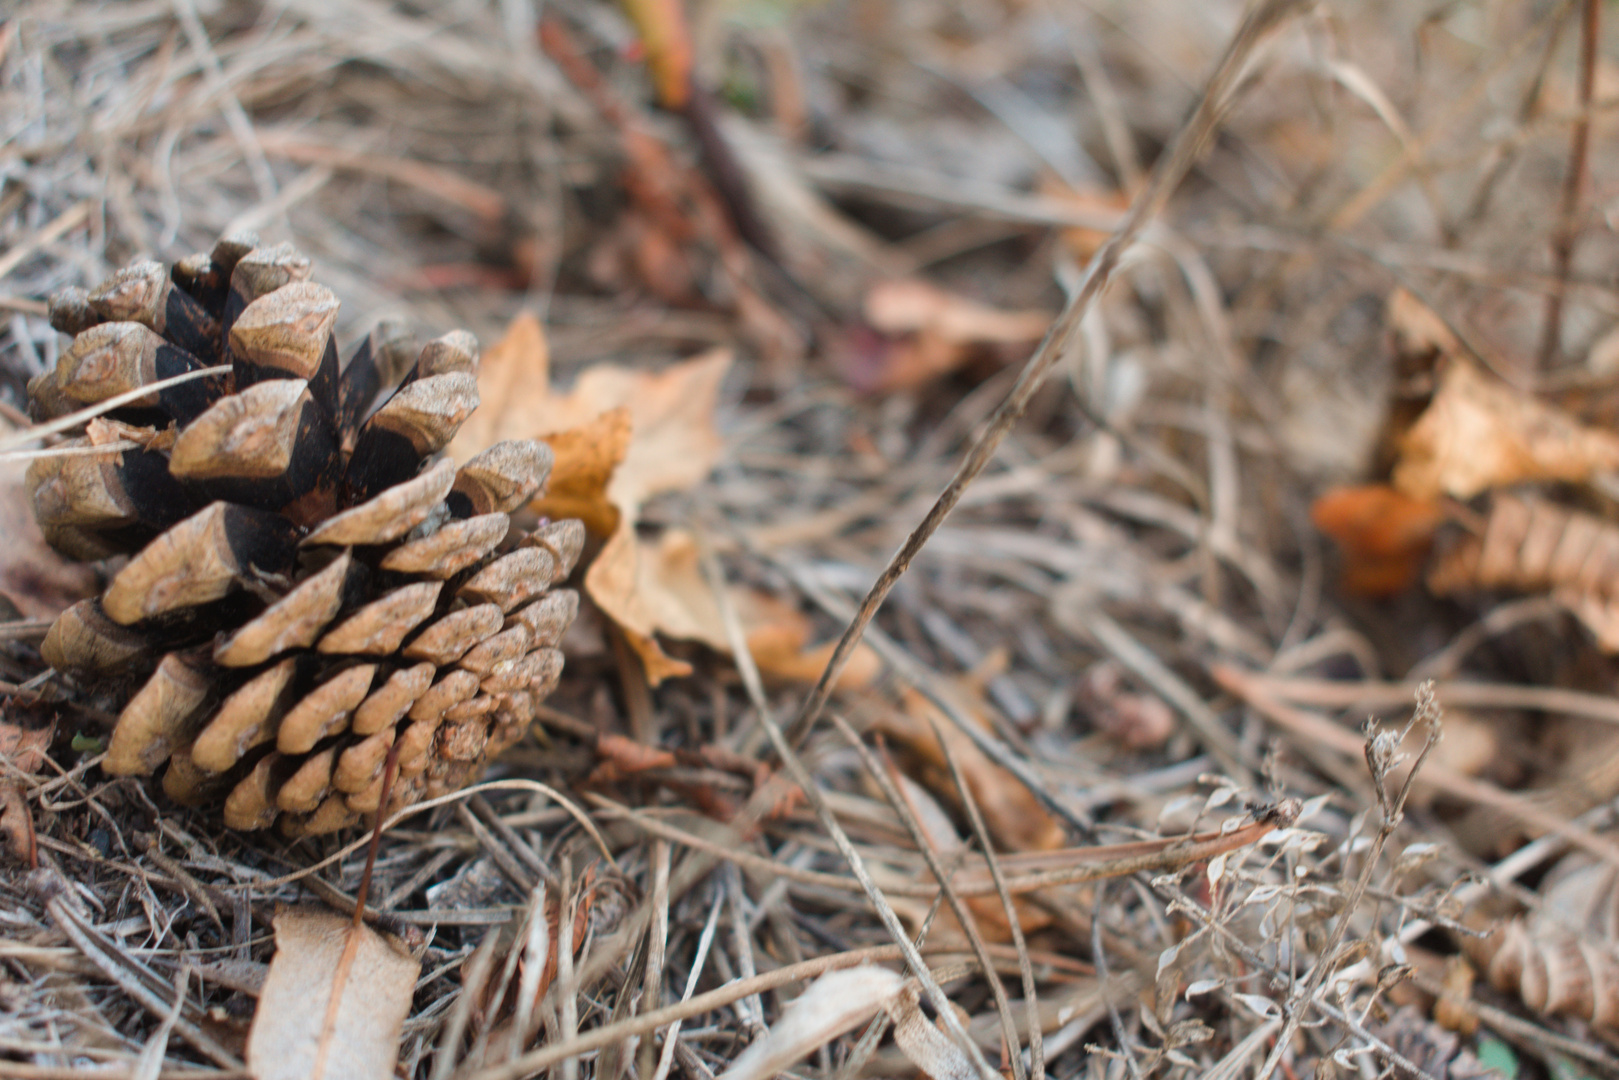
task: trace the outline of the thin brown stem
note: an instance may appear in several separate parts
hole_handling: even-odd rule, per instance
[[[1163,207],[1202,152],[1229,107],[1255,48],[1299,6],[1299,0],[1265,0],[1251,10],[1230,42],[1190,117],[1183,123],[1124,220],[1087,266],[1085,277],[1020,374],[1017,381],[963,459],[949,483],[881,573],[837,643],[822,674],[786,730],[789,745],[800,746],[820,716],[838,679],[871,620],[918,553],[957,505],[968,488],[984,470],[1068,348],[1086,313],[1116,276],[1122,255]]]
[[[1597,43],[1600,29],[1601,0],[1582,0],[1579,88],[1579,112],[1573,124],[1568,166],[1564,179],[1559,219],[1552,245],[1554,280],[1547,298],[1539,358],[1542,370],[1550,368],[1560,352],[1564,299],[1574,251],[1579,233],[1579,213],[1589,173],[1590,112],[1594,91]]]

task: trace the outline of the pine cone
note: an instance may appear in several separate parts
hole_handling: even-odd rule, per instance
[[[307,835],[341,829],[378,811],[387,755],[397,742],[398,773],[387,810],[460,788],[524,732],[563,668],[558,642],[577,611],[577,595],[550,587],[568,576],[582,551],[584,527],[572,519],[517,531],[507,518],[539,490],[552,465],[549,447],[533,440],[498,443],[457,470],[441,452],[478,402],[476,339],[462,330],[437,338],[414,356],[404,336],[385,326],[373,332],[341,369],[332,332],[339,304],[332,292],[309,280],[309,261],[288,245],[261,247],[246,234],[173,266],[138,261],[92,292],[68,290],[49,302],[52,324],[76,337],[55,366],[29,384],[30,410],[41,421],[132,391],[136,396],[54,454],[34,461],[28,479],[37,518],[53,547],[80,560],[130,555],[102,596],[64,611],[40,647],[46,662],[82,679],[124,687],[122,708],[102,768],[115,775],[149,775],[166,764],[163,789],[180,804],[223,800],[226,825]],[[230,369],[138,394],[160,380],[218,365]]]

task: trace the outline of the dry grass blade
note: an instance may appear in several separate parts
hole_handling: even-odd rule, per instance
[[[834,816],[816,782],[773,717],[762,695],[762,684],[725,587],[725,579],[711,549],[705,553],[704,570],[721,610],[731,647],[741,669],[752,673],[744,677],[758,709],[758,721],[779,758],[810,802],[819,821],[850,868],[870,903],[875,907],[884,927],[903,953],[911,971],[924,988],[949,1034],[984,1080],[994,1080],[996,1074],[951,1007],[950,1002],[879,887],[873,880],[865,863]],[[837,666],[835,659],[829,662],[828,672]]]
[[[109,398],[96,404],[47,422],[22,429],[0,440],[0,452],[12,451],[30,442],[71,430],[81,424],[164,389],[205,378],[228,374],[231,369],[229,365],[216,365],[187,372],[154,382]]]
[[[576,1058],[629,1038],[645,1036],[668,1024],[704,1013],[740,1000],[745,997],[811,978],[826,972],[873,962],[899,959],[902,951],[896,946],[875,946],[804,961],[761,974],[751,979],[735,981],[716,989],[675,1004],[641,1014],[620,1023],[591,1029],[566,1042],[556,1043],[528,1053],[503,1065],[475,1071],[466,1080],[517,1080],[540,1072],[570,1058]]]
[[[1013,1061],[1012,1070],[1015,1080],[1023,1080],[1026,1075],[1014,1021],[1004,987],[997,976],[976,918],[964,903],[938,853],[888,768],[879,762],[857,733],[839,716],[833,715],[833,723],[844,739],[858,754],[868,773],[877,784],[923,856],[944,900],[967,936],[972,949],[989,981],[1004,1040]]]
[[[1029,1044],[1029,1074],[1033,1080],[1044,1080],[1045,1066],[1038,993],[1022,925],[998,856],[981,812],[962,771],[959,759],[939,732],[938,737],[947,759],[957,792],[967,812],[974,836],[982,852],[1009,927],[1018,960],[1019,972],[1026,1007]],[[1008,1043],[1015,1041],[1009,1033]]]

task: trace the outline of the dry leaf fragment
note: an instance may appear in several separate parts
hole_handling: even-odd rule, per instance
[[[1024,346],[1040,340],[1051,323],[1051,315],[1040,311],[1010,311],[990,307],[912,277],[878,282],[868,290],[864,306],[867,323],[880,333],[899,340],[885,349],[876,349],[863,363],[851,367],[847,375],[852,384],[867,392],[886,392],[919,386],[966,363],[975,349],[1000,346]]]
[[[14,781],[0,779],[0,838],[7,853],[20,864],[31,869],[38,868],[36,836],[30,810],[20,785]]]
[[[921,779],[933,790],[951,801],[956,797],[947,762],[934,727],[935,723],[958,761],[972,795],[983,814],[988,830],[1011,852],[1054,850],[1064,844],[1064,829],[1022,783],[983,754],[976,745],[917,691],[906,689],[901,709],[886,709],[875,729],[904,744],[927,766]],[[973,711],[980,724],[988,730],[988,723],[977,710]]]
[[[1407,590],[1415,581],[1432,545],[1434,533],[1446,516],[1438,502],[1412,498],[1385,484],[1332,488],[1316,499],[1310,511],[1313,524],[1338,544],[1344,555],[1342,586],[1348,594],[1372,597],[1392,596]]]
[[[0,717],[0,837],[4,837],[4,846],[17,861],[31,868],[37,866],[36,836],[30,810],[20,782],[8,776],[13,768],[24,773],[36,773],[43,764],[55,731],[55,719],[43,727],[25,727]]]
[[[1461,355],[1463,351],[1460,341],[1445,320],[1404,287],[1394,290],[1389,296],[1386,306],[1386,321],[1393,339],[1396,355],[1407,360],[1407,366],[1420,357],[1428,357],[1430,365],[1433,357],[1453,357]]]
[[[1456,358],[1446,367],[1432,402],[1399,442],[1400,460],[1393,473],[1394,486],[1411,498],[1429,502],[1444,494],[1464,500],[1491,488],[1529,481],[1585,482],[1595,473],[1619,469],[1619,436],[1580,423],[1571,416],[1485,375],[1469,362]]]
[[[930,1021],[920,1007],[920,993],[914,985],[908,984],[886,1002],[886,1008],[894,1024],[894,1040],[907,1058],[931,1080],[978,1080],[979,1074],[972,1061],[944,1031],[941,1022]]]
[[[36,773],[43,763],[55,733],[55,719],[41,727],[25,727],[7,719],[0,718],[0,760],[24,773]]]
[[[907,1058],[931,1080],[979,1080],[974,1063],[952,1039],[923,1012],[916,983],[886,969],[864,966],[824,974],[790,1005],[782,1018],[765,1036],[746,1048],[719,1080],[768,1080],[831,1040],[860,1025],[882,1010],[893,1020],[895,1041]]]
[[[836,638],[812,645],[813,627],[810,619],[796,607],[756,591],[734,587],[732,593],[752,656],[764,676],[780,680],[810,683],[819,679],[837,644]],[[835,687],[845,690],[864,688],[875,683],[882,670],[882,661],[870,645],[858,644],[837,679]]]
[[[277,947],[261,992],[247,1046],[247,1064],[254,1080],[388,1080],[394,1075],[403,1024],[410,1008],[420,964],[403,946],[363,925],[356,927],[349,918],[321,907],[282,907],[273,919]],[[358,948],[346,976],[341,978],[341,995],[330,1032],[325,1030],[334,983],[340,979],[340,962],[351,934],[359,935]]]
[[[904,990],[905,978],[887,969],[868,965],[829,972],[818,979],[787,1007],[782,1017],[764,1037],[751,1044],[723,1074],[719,1080],[769,1080],[812,1052],[884,1010]]]

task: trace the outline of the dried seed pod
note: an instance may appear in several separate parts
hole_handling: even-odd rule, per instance
[[[328,414],[336,416],[338,357],[332,331],[338,312],[338,299],[327,288],[308,281],[293,282],[251,301],[230,326],[230,345],[234,375],[238,391],[268,379],[303,380]]]
[[[42,530],[56,549],[83,559],[129,554],[102,597],[64,611],[40,647],[47,662],[74,677],[94,679],[124,699],[104,767],[123,776],[163,772],[164,792],[187,805],[219,804],[230,827],[258,829],[278,820],[288,835],[311,835],[352,825],[380,807],[383,761],[399,739],[401,768],[391,808],[473,780],[491,748],[509,745],[533,718],[534,695],[554,684],[553,648],[578,606],[573,593],[548,594],[551,581],[578,556],[565,523],[546,524],[538,542],[512,528],[508,513],[532,499],[550,470],[550,450],[535,442],[501,443],[458,469],[440,453],[477,403],[477,345],[464,331],[444,335],[416,352],[398,328],[378,328],[340,369],[332,333],[338,300],[309,279],[309,261],[289,246],[265,247],[240,234],[172,267],[137,262],[94,290],[69,290],[50,302],[52,324],[76,336],[55,367],[30,382],[30,413],[54,416],[128,392],[137,396],[108,415],[110,422],[174,429],[174,435],[120,451],[100,451],[84,439],[29,469],[29,490]],[[151,391],[161,380],[223,361],[233,373]]]
[[[167,760],[177,747],[193,741],[204,708],[218,691],[210,669],[198,654],[172,653],[164,657],[153,674],[120,713],[102,768],[111,775],[149,775]]]
[[[341,429],[351,432],[357,431],[373,403],[384,390],[391,391],[401,383],[412,364],[414,355],[410,347],[413,337],[401,323],[385,322],[374,329],[355,351],[340,375],[338,424]]]
[[[317,405],[309,384],[300,379],[277,379],[258,383],[218,401],[191,422],[176,439],[169,455],[168,471],[212,499],[282,508],[320,488],[333,493],[336,483],[337,434],[324,409]]]
[[[69,526],[96,531],[110,544],[130,549],[192,512],[196,505],[170,471],[164,454],[137,449],[38,458],[30,464],[25,481],[30,491],[35,517],[42,527]],[[91,451],[89,439],[69,439],[62,448]],[[131,526],[143,527],[129,532]]]
[[[283,517],[270,512],[217,501],[156,537],[119,572],[102,598],[102,607],[113,620],[126,625],[222,598],[262,574],[283,572],[291,567],[295,550],[297,528]]]
[[[139,670],[143,660],[155,652],[156,644],[151,636],[126,628],[108,617],[98,599],[78,601],[62,613],[49,629],[40,649],[42,658],[54,668],[78,676],[98,676]]]
[[[47,303],[47,319],[52,327],[62,334],[77,335],[102,321],[90,304],[88,291],[79,287],[68,287],[51,296]]]
[[[452,665],[472,648],[501,630],[504,618],[499,605],[483,604],[453,611],[434,622],[400,652],[405,658],[429,660],[440,666]]]
[[[443,449],[478,405],[477,381],[466,373],[451,373],[407,383],[360,427],[343,481],[350,501],[358,502],[413,476],[420,462]]]
[[[554,647],[560,643],[562,636],[576,617],[578,608],[578,595],[574,591],[565,589],[552,592],[531,604],[517,610],[509,617],[528,625],[536,648]]]
[[[523,547],[495,560],[468,580],[458,594],[469,602],[490,602],[498,604],[504,612],[509,612],[525,602],[546,592],[556,577],[556,560],[547,548]]]

